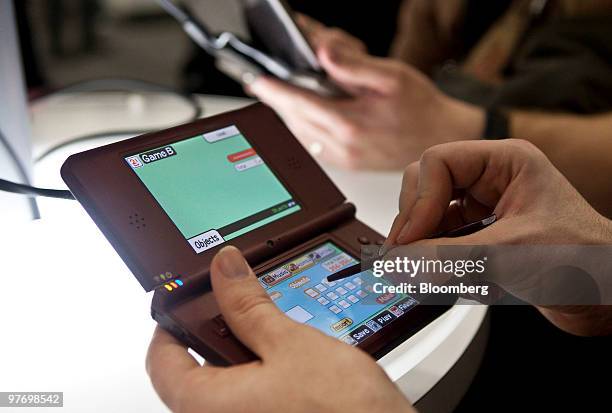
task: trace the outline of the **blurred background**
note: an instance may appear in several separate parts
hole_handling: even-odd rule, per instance
[[[192,43],[173,19],[162,11],[154,0],[15,0],[28,86],[32,97],[69,84],[98,77],[124,77],[140,79],[178,88],[186,92],[192,92],[243,96],[242,88],[215,69],[212,60]],[[307,0],[289,0],[290,5],[296,10],[310,15],[327,24],[345,29],[363,40],[373,54],[387,55],[396,29],[396,22],[401,0],[388,0],[381,2],[374,8],[366,2]],[[230,30],[248,39],[248,31],[238,10],[238,0],[193,0],[185,2],[213,31]]]

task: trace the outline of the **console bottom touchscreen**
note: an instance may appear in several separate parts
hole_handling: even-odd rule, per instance
[[[290,260],[275,268],[260,275],[259,281],[276,305],[286,314],[295,321],[312,326],[329,335],[338,338],[351,345],[357,345],[401,317],[419,303],[413,298],[404,294],[375,293],[381,290],[380,284],[388,285],[384,279],[375,277],[370,270],[336,282],[327,282],[326,277],[342,269],[360,262],[332,242],[327,242]]]

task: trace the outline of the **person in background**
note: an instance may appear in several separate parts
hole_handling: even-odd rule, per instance
[[[536,1],[518,0],[507,2],[507,8],[490,12],[489,16],[498,16],[476,41],[472,39],[468,51],[454,45],[474,12],[470,1],[458,0],[444,1],[410,0],[405,3],[391,57],[381,58],[369,55],[362,41],[341,30],[327,27],[303,15],[299,20],[330,77],[350,94],[349,98],[323,98],[267,77],[259,78],[246,89],[276,110],[294,133],[314,155],[323,160],[346,168],[399,169],[419,158],[425,149],[437,144],[459,140],[498,139],[509,137],[525,137],[541,149],[598,211],[612,217],[612,188],[606,178],[612,174],[612,141],[608,136],[612,123],[612,11],[612,2]]]

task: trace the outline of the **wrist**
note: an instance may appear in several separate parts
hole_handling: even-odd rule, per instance
[[[481,138],[484,132],[486,123],[486,112],[484,108],[456,99],[444,95],[444,103],[446,116],[447,124],[444,138],[448,142],[464,140],[476,140]]]
[[[572,225],[573,230],[569,237],[569,239],[574,241],[575,244],[590,245],[601,245],[612,244],[612,221],[600,214],[585,202],[588,213],[584,214],[578,212]]]
[[[598,222],[600,226],[600,238],[598,243],[603,244],[612,244],[612,220],[608,219],[600,214],[596,214],[598,215]]]

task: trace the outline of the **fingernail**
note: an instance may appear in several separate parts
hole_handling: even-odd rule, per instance
[[[409,221],[407,221],[404,225],[400,231],[399,236],[398,234],[397,241],[400,242],[404,242],[407,237],[411,226],[411,222]]]
[[[228,246],[220,250],[217,255],[217,259],[219,263],[219,268],[224,276],[228,278],[243,278],[249,275],[250,271],[248,264],[238,249],[232,246]]]
[[[247,72],[243,73],[241,78],[243,85],[247,88],[254,83],[255,83],[258,78],[258,75],[251,72]]]
[[[249,92],[253,94],[257,94],[262,88],[265,83],[265,76],[261,75],[260,75],[253,78],[252,81],[248,82],[244,82],[244,88]]]
[[[247,94],[251,96],[255,96],[257,92],[258,86],[258,82],[251,82],[253,83],[245,84],[244,83],[243,88],[246,93]]]
[[[383,244],[379,249],[378,253],[379,257],[386,255],[390,248],[390,245],[387,244],[387,242],[386,240]]]

